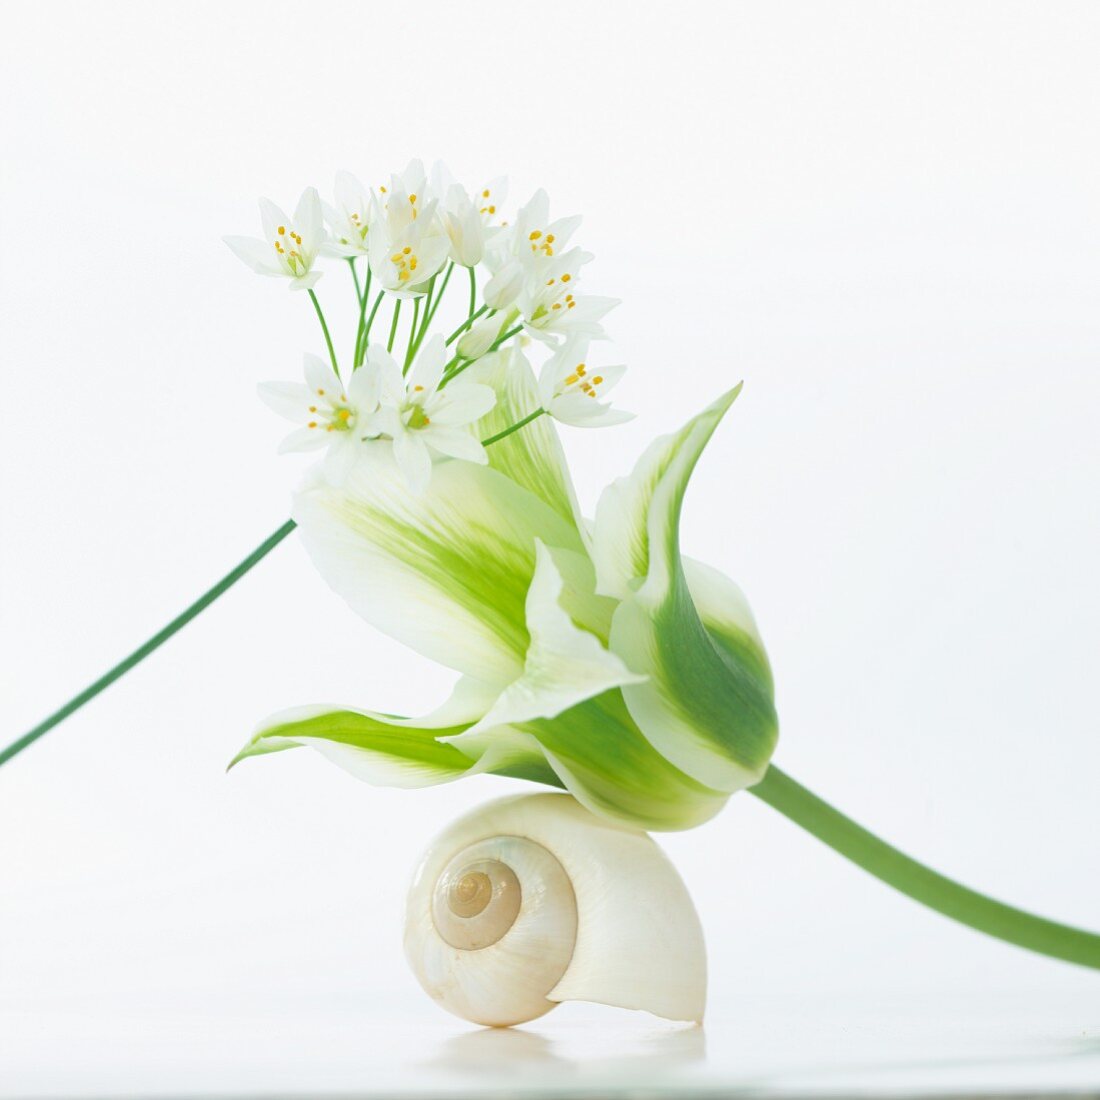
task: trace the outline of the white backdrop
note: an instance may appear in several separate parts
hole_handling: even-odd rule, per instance
[[[736,577],[753,603],[775,666],[782,733],[777,762],[811,788],[933,866],[1007,900],[1086,927],[1100,927],[1098,735],[1100,294],[1100,9],[1090,4],[578,4],[330,4],[35,4],[0,35],[4,429],[0,439],[0,742],[14,738],[158,627],[283,521],[300,464],[272,453],[285,427],[255,399],[258,380],[296,376],[302,350],[324,351],[307,298],[247,272],[219,238],[258,230],[256,195],[290,205],[309,183],[325,192],[340,167],[373,182],[414,155],[443,159],[470,184],[504,171],[518,199],[545,185],[556,212],[586,215],[578,240],[598,255],[585,279],[625,302],[607,321],[628,374],[616,397],[640,415],[624,428],[565,437],[586,507],[657,432],[672,429],[740,377],[746,390],[701,463],[685,507],[685,547]],[[304,750],[223,769],[259,717],[284,706],[327,699],[416,714],[445,695],[451,677],[372,632],[328,592],[293,539],[142,667],[0,772],[0,1006],[17,1015],[48,1008],[95,1013],[97,999],[297,1003],[414,996],[399,948],[402,894],[417,851],[460,810],[523,784],[489,777],[417,793],[368,789]],[[709,938],[714,1012],[778,994],[848,997],[874,989],[951,999],[989,990],[1070,995],[1096,988],[1094,976],[987,940],[912,906],[744,795],[704,829],[662,839],[693,890]],[[353,295],[335,265],[317,288],[346,341]]]

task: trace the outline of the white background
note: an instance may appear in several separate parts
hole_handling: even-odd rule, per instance
[[[674,428],[740,377],[746,390],[702,461],[685,505],[684,546],[737,579],[752,600],[775,666],[782,735],[776,761],[807,785],[932,866],[1012,902],[1085,927],[1100,927],[1098,731],[1100,402],[1100,9],[1091,4],[578,4],[196,3],[9,6],[1,45],[3,432],[0,436],[0,739],[7,743],[157,628],[283,521],[300,463],[273,455],[284,428],[254,397],[258,380],[297,376],[302,350],[324,352],[308,300],[247,271],[219,238],[258,230],[257,194],[290,207],[306,184],[327,191],[340,167],[375,183],[414,155],[444,159],[470,185],[507,172],[515,200],[545,185],[556,213],[583,212],[589,286],[624,299],[607,323],[629,372],[616,396],[638,419],[610,432],[567,431],[566,444],[586,508],[656,433]],[[399,951],[403,891],[418,850],[460,810],[524,785],[492,777],[416,793],[368,789],[305,750],[249,762],[227,777],[223,766],[266,712],[319,699],[418,714],[445,695],[452,677],[371,631],[331,595],[293,539],[163,650],[0,773],[0,1014],[8,1013],[6,1054],[23,1073],[66,1061],[46,1019],[71,1016],[69,1036],[129,1005],[112,1034],[141,1041],[151,1005],[271,1005],[290,1021],[318,1006],[410,1004],[411,1020],[444,1019],[416,990]],[[992,942],[920,909],[851,867],[745,794],[705,828],[661,839],[691,887],[708,934],[715,1018],[779,997],[839,1004],[885,993],[944,1017],[972,996],[1095,1000],[1096,976]],[[346,274],[335,265],[317,287],[346,346],[353,298]],[[1095,1036],[1096,1011],[1074,1025]]]

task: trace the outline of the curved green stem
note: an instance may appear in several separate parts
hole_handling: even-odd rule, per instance
[[[420,316],[421,300],[418,298],[414,300],[414,309],[413,316],[409,332],[403,367],[403,372],[407,372],[414,356],[416,347],[416,340]]]
[[[916,901],[944,915],[994,937],[1041,954],[1100,970],[1100,935],[1045,919],[995,900],[950,880],[907,856],[846,817],[773,765],[762,782],[748,789],[760,799],[867,872]]]
[[[369,342],[370,334],[377,313],[384,297],[384,291],[379,291],[365,324],[362,328],[357,348],[354,366],[356,369],[361,366],[365,357]]]
[[[10,760],[92,699],[151,654],[246,574],[293,531],[296,525],[293,520],[288,520],[262,543],[238,565],[163,628],[98,679],[29,731],[0,752],[0,766]]]
[[[477,320],[489,310],[489,305],[484,305],[476,310],[472,310],[467,318],[446,338],[445,343],[448,347],[475,323]]]
[[[324,336],[327,346],[333,370],[339,378],[339,368],[337,363],[337,359],[332,340],[325,318],[318,299],[312,288],[308,288],[308,293],[316,311]]]
[[[387,345],[387,352],[392,353],[399,321],[402,304],[402,299],[398,298],[395,302]]]
[[[357,304],[360,308],[360,316],[363,299],[363,292],[360,286],[358,274],[355,264],[355,256],[347,257],[347,261],[352,275],[356,294]]]
[[[544,414],[546,410],[540,407],[517,422],[511,425],[505,429],[481,441],[484,447],[490,446],[499,441],[518,431]]]

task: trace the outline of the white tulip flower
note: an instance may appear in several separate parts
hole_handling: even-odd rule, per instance
[[[307,188],[302,195],[291,219],[270,200],[260,199],[259,204],[265,240],[238,236],[224,237],[225,242],[240,259],[259,274],[290,278],[290,290],[312,289],[321,276],[321,272],[313,271],[313,264],[325,239],[320,198],[315,188]]]
[[[348,172],[342,171],[337,173],[334,188],[335,205],[322,204],[325,219],[332,234],[322,250],[328,254],[342,257],[351,258],[367,254],[369,245],[368,235],[372,212],[372,194],[356,177]]]
[[[406,378],[391,355],[381,345],[370,345],[365,363],[358,373],[369,373],[380,397],[381,406],[367,426],[367,431],[392,438],[394,456],[407,485],[415,493],[423,493],[430,481],[433,453],[484,465],[488,458],[481,442],[469,429],[496,404],[496,393],[490,386],[460,380],[441,386],[448,353],[443,337],[439,334],[428,341],[416,357]]]
[[[353,374],[349,385],[345,387],[330,365],[316,356],[307,353],[304,357],[305,383],[267,382],[259,386],[259,395],[276,413],[302,426],[288,435],[279,447],[279,453],[329,448],[325,460],[325,475],[336,486],[343,483],[362,451],[361,445],[364,428],[379,408],[379,385],[377,377],[360,370]]]
[[[586,362],[590,340],[586,337],[573,337],[565,342],[543,366],[539,378],[539,389],[542,406],[549,415],[560,422],[580,427],[608,426],[632,420],[634,414],[612,408],[601,400],[620,380],[626,369],[623,364],[591,369]]]

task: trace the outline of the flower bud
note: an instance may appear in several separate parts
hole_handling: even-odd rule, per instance
[[[504,329],[504,324],[507,319],[505,314],[495,314],[474,324],[460,339],[457,348],[458,354],[465,360],[475,360],[484,356]]]

